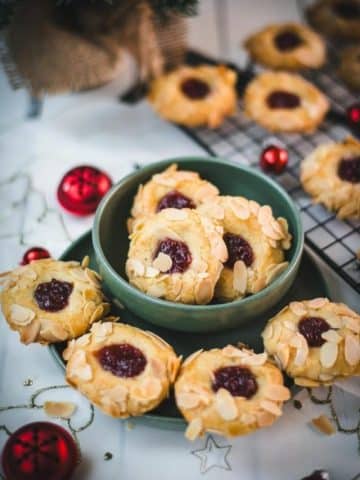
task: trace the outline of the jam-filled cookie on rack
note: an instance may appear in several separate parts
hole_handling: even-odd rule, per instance
[[[131,241],[126,266],[126,272],[131,284],[147,294],[153,296],[176,302],[192,304],[207,304],[212,300],[216,283],[223,267],[223,262],[227,261],[227,252],[225,244],[222,238],[222,228],[217,229],[209,219],[199,214],[197,210],[168,208],[148,218],[142,217],[134,223],[134,230],[130,237]]]
[[[310,23],[315,29],[328,36],[341,37],[351,39],[360,39],[360,0],[319,0],[307,9],[307,17]]]
[[[310,387],[331,384],[337,379],[360,374],[360,316],[344,304],[331,302],[325,298],[317,298],[312,300],[299,302],[292,302],[269,321],[262,334],[266,352],[275,358],[280,366],[298,385]]]
[[[276,219],[273,215],[271,207],[265,205],[261,206],[256,202],[242,197],[220,196],[204,203],[198,210],[209,218],[224,230],[223,239],[228,249],[228,257],[215,290],[215,297],[223,301],[230,301],[259,291],[268,285],[287,268],[288,264],[283,252],[291,247],[291,237],[286,219],[280,217]]]
[[[131,212],[132,217],[129,222],[129,232],[131,229],[133,219],[143,216],[147,216],[155,213],[167,208],[173,208],[180,209],[187,208],[194,209],[206,200],[218,195],[219,191],[213,184],[201,178],[197,172],[190,171],[178,170],[176,164],[173,164],[164,171],[155,175],[146,183],[140,186],[134,200]]]
[[[331,143],[319,146],[302,162],[300,176],[301,182],[305,191],[310,194],[315,202],[324,204],[328,209],[337,212],[338,218],[360,218],[360,142],[350,136],[342,142],[338,143]]]
[[[100,283],[100,278],[97,273],[87,268],[88,257],[81,263],[73,261],[66,262],[47,259],[34,261],[27,265],[18,268],[2,276],[3,286],[1,297],[2,308],[5,318],[12,329],[19,332],[21,341],[26,344],[34,342],[45,344],[63,341],[78,337],[87,331],[90,325],[109,311],[109,304],[105,302]]]
[[[249,84],[245,91],[244,102],[245,113],[252,119],[260,125],[269,130],[280,132],[313,132],[323,120],[329,108],[329,103],[325,95],[314,86],[299,75],[282,72],[265,72],[260,74],[253,80]]]
[[[360,45],[353,45],[343,50],[341,54],[340,64],[338,70],[338,74],[343,81],[353,90],[360,90]]]
[[[157,113],[162,117],[170,121],[187,126],[193,127],[205,125],[212,129],[220,126],[224,119],[235,112],[237,95],[235,87],[236,81],[236,72],[224,66],[215,66],[203,65],[195,67],[183,66],[169,73],[155,79],[151,85],[148,99]]]
[[[67,361],[66,370],[66,381],[76,388],[105,413],[114,417],[125,418],[131,416],[141,415],[159,405],[163,399],[167,397],[170,386],[174,381],[179,367],[180,361],[171,346],[151,332],[143,331],[133,326],[117,323],[111,320],[93,324],[90,332],[75,340],[69,342],[67,349],[63,353],[63,357]]]
[[[325,63],[326,55],[326,49],[325,44],[321,37],[315,32],[306,26],[296,23],[282,23],[270,25],[252,35],[246,40],[245,45],[252,59],[266,67],[273,69],[296,70],[307,68],[315,69],[320,67]]]
[[[175,384],[175,397],[177,406],[189,424],[185,434],[188,439],[193,440],[206,432],[211,432],[230,437],[250,433],[261,427],[270,426],[282,413],[282,403],[290,398],[290,392],[283,384],[283,380],[281,372],[276,366],[268,361],[266,353],[256,354],[249,350],[228,345],[222,349],[214,349],[207,351],[199,351],[188,357],[182,365],[180,372]]]

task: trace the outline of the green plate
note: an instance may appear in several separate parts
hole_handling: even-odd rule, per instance
[[[327,286],[318,268],[306,250],[303,255],[298,275],[290,290],[277,306],[250,324],[245,324],[235,329],[212,333],[189,333],[176,331],[155,326],[140,319],[128,310],[120,308],[113,304],[111,313],[120,317],[122,322],[130,324],[145,330],[151,330],[163,338],[172,345],[177,353],[186,357],[191,353],[202,348],[207,349],[215,347],[222,347],[230,343],[243,342],[259,352],[263,350],[262,341],[260,335],[267,320],[291,301],[307,299],[323,296],[329,296]],[[133,418],[134,421],[164,429],[184,429],[185,423],[176,407],[173,397],[164,402],[155,410],[140,417]],[[84,256],[89,255],[92,260],[90,266],[93,270],[98,270],[95,260],[95,256],[91,239],[91,232],[87,232],[77,240],[71,244],[61,257],[61,261],[76,260],[81,261]],[[50,345],[50,351],[57,362],[64,370],[65,364],[61,356],[65,343]],[[105,294],[111,299],[108,291],[104,285]]]

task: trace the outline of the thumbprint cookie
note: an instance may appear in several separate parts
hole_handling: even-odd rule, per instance
[[[341,37],[351,39],[360,39],[360,0],[319,0],[307,9],[307,17],[310,23],[315,29],[328,36],[335,37]]]
[[[271,425],[282,413],[282,403],[290,398],[290,392],[283,384],[283,378],[280,370],[273,364],[268,361],[266,353],[256,354],[249,350],[228,345],[222,349],[214,349],[207,351],[200,350],[186,359],[182,366],[175,384],[175,397],[177,405],[188,424],[185,435],[190,441],[207,432],[211,432],[229,437],[251,433],[259,428]]]
[[[190,127],[203,126],[214,128],[220,126],[224,119],[235,112],[237,96],[235,87],[236,81],[236,72],[224,66],[215,66],[203,65],[195,67],[183,66],[154,80],[150,87],[148,98],[155,111],[162,117],[170,121]]]
[[[245,45],[250,55],[254,60],[262,65],[271,69],[296,70],[306,68],[310,68],[314,69],[319,68],[325,63],[326,55],[326,49],[325,44],[321,37],[315,32],[306,26],[296,23],[282,23],[268,26],[249,37],[246,41]]]
[[[223,239],[228,251],[228,259],[225,263],[215,290],[215,297],[223,301],[230,301],[259,291],[268,285],[286,269],[288,265],[283,252],[291,247],[291,237],[286,219],[280,217],[276,219],[273,215],[271,207],[266,205],[261,206],[256,202],[242,197],[220,196],[205,203],[199,207],[200,213],[206,215],[217,225],[224,229]]]
[[[109,304],[105,302],[101,289],[100,278],[97,273],[87,268],[88,257],[81,263],[73,261],[66,262],[47,259],[34,261],[29,264],[18,268],[1,277],[4,282],[1,297],[2,309],[9,326],[14,330],[19,332],[21,341],[26,344],[34,342],[45,344],[59,342],[78,337],[87,331],[90,325],[108,312]]]
[[[133,206],[131,212],[132,218],[128,221],[129,232],[131,229],[133,219],[143,216],[147,216],[155,213],[167,208],[181,209],[186,208],[194,209],[207,199],[217,196],[219,192],[217,188],[211,183],[201,178],[197,172],[178,170],[176,164],[173,164],[164,171],[154,175],[145,185],[140,185],[134,200]]]
[[[118,323],[111,321],[98,322],[93,325],[90,332],[75,340],[70,341],[67,348],[63,353],[63,357],[67,361],[66,370],[66,379],[68,383],[76,388],[105,413],[111,416],[121,418],[140,415],[157,407],[168,394],[170,386],[174,381],[179,367],[180,361],[171,346],[153,333],[141,330],[132,326]]]
[[[302,162],[300,176],[301,182],[305,191],[313,198],[315,202],[324,204],[329,210],[337,212],[338,218],[360,218],[360,142],[348,136],[343,142],[337,143],[331,143],[319,146]]]
[[[265,72],[260,74],[253,80],[250,83],[246,89],[244,99],[244,106],[246,114],[257,123],[268,130],[280,132],[313,132],[323,120],[329,108],[329,103],[325,95],[314,86],[299,75],[282,72]]]
[[[312,300],[299,302],[292,302],[269,321],[262,334],[266,352],[275,358],[281,368],[300,386],[315,387],[323,384],[327,385],[332,383],[337,379],[354,375],[360,375],[360,316],[344,304],[331,302],[325,298],[317,298]]]
[[[209,219],[201,215],[196,210],[167,208],[148,218],[142,217],[134,223],[134,230],[130,237],[130,245],[126,267],[126,272],[131,284],[147,294],[153,296],[176,302],[192,304],[208,304],[213,297],[215,287],[223,267],[223,262],[227,261],[227,252],[225,244],[222,238],[222,228],[216,228]]]

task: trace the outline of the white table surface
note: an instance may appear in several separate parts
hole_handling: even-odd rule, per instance
[[[53,256],[57,256],[78,236],[91,227],[93,218],[74,218],[59,209],[54,192],[63,173],[73,166],[88,163],[107,170],[115,181],[132,170],[135,163],[144,164],[164,158],[188,155],[204,155],[203,151],[175,127],[160,120],[144,101],[132,107],[115,101],[120,91],[126,89],[134,77],[134,64],[128,59],[128,68],[119,80],[101,89],[76,95],[64,95],[47,99],[42,118],[30,121],[25,119],[27,96],[23,90],[13,91],[0,70],[0,255],[0,271],[8,270],[17,265],[27,247],[39,244],[49,249]],[[228,440],[211,436],[189,444],[180,432],[163,431],[113,420],[96,411],[93,423],[78,435],[84,459],[76,474],[75,479],[103,480],[182,479],[194,480],[205,477],[209,479],[278,480],[298,480],[316,468],[328,468],[333,474],[332,480],[352,480],[360,470],[360,462],[355,435],[337,434],[327,438],[315,432],[308,425],[309,420],[328,407],[320,407],[305,401],[303,410],[297,411],[289,404],[280,420],[273,427],[243,438]],[[27,404],[31,395],[43,388],[64,384],[63,376],[46,349],[35,345],[27,347],[20,345],[17,336],[0,321],[0,426],[5,425],[11,431],[30,421],[44,419],[43,410],[27,408],[1,411],[1,407]],[[217,33],[219,5],[215,6],[216,0],[202,0],[200,16],[190,21],[189,43],[207,53],[229,59],[241,65],[245,62],[245,55],[238,47],[242,38],[265,22],[298,18],[295,2],[287,0],[228,0],[227,20],[228,28],[225,38]],[[359,310],[360,297],[321,261],[316,259],[329,285],[333,299],[342,301]],[[89,420],[89,403],[69,387],[56,390],[45,390],[37,399],[74,399],[79,408],[72,421],[73,428],[81,427]],[[339,408],[345,416],[359,399],[337,390]],[[6,433],[0,429],[0,449],[6,440]],[[103,455],[107,450],[113,454],[112,460],[104,461]],[[24,380],[32,378],[32,386],[24,386]]]

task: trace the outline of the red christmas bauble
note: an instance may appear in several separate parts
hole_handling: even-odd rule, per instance
[[[22,260],[20,264],[22,265],[26,265],[35,260],[45,259],[46,258],[50,258],[51,256],[49,252],[45,249],[41,247],[33,247],[29,249],[24,253]]]
[[[359,128],[360,131],[360,103],[356,103],[356,104],[350,106],[347,110],[347,116],[349,124],[353,127],[355,126]]]
[[[112,185],[112,181],[106,173],[92,166],[79,166],[67,172],[62,179],[59,185],[57,192],[58,201],[63,208],[69,212],[81,216],[88,215],[94,213],[103,196],[108,192]]]
[[[262,151],[260,161],[260,165],[263,170],[267,172],[270,172],[278,174],[282,173],[286,167],[288,162],[288,151],[280,146],[274,145],[269,145]]]
[[[68,480],[74,471],[79,460],[79,453],[77,445],[70,434],[63,428],[55,424],[48,422],[36,422],[25,425],[12,434],[7,441],[3,450],[2,457],[2,464],[6,479],[27,480]]]

